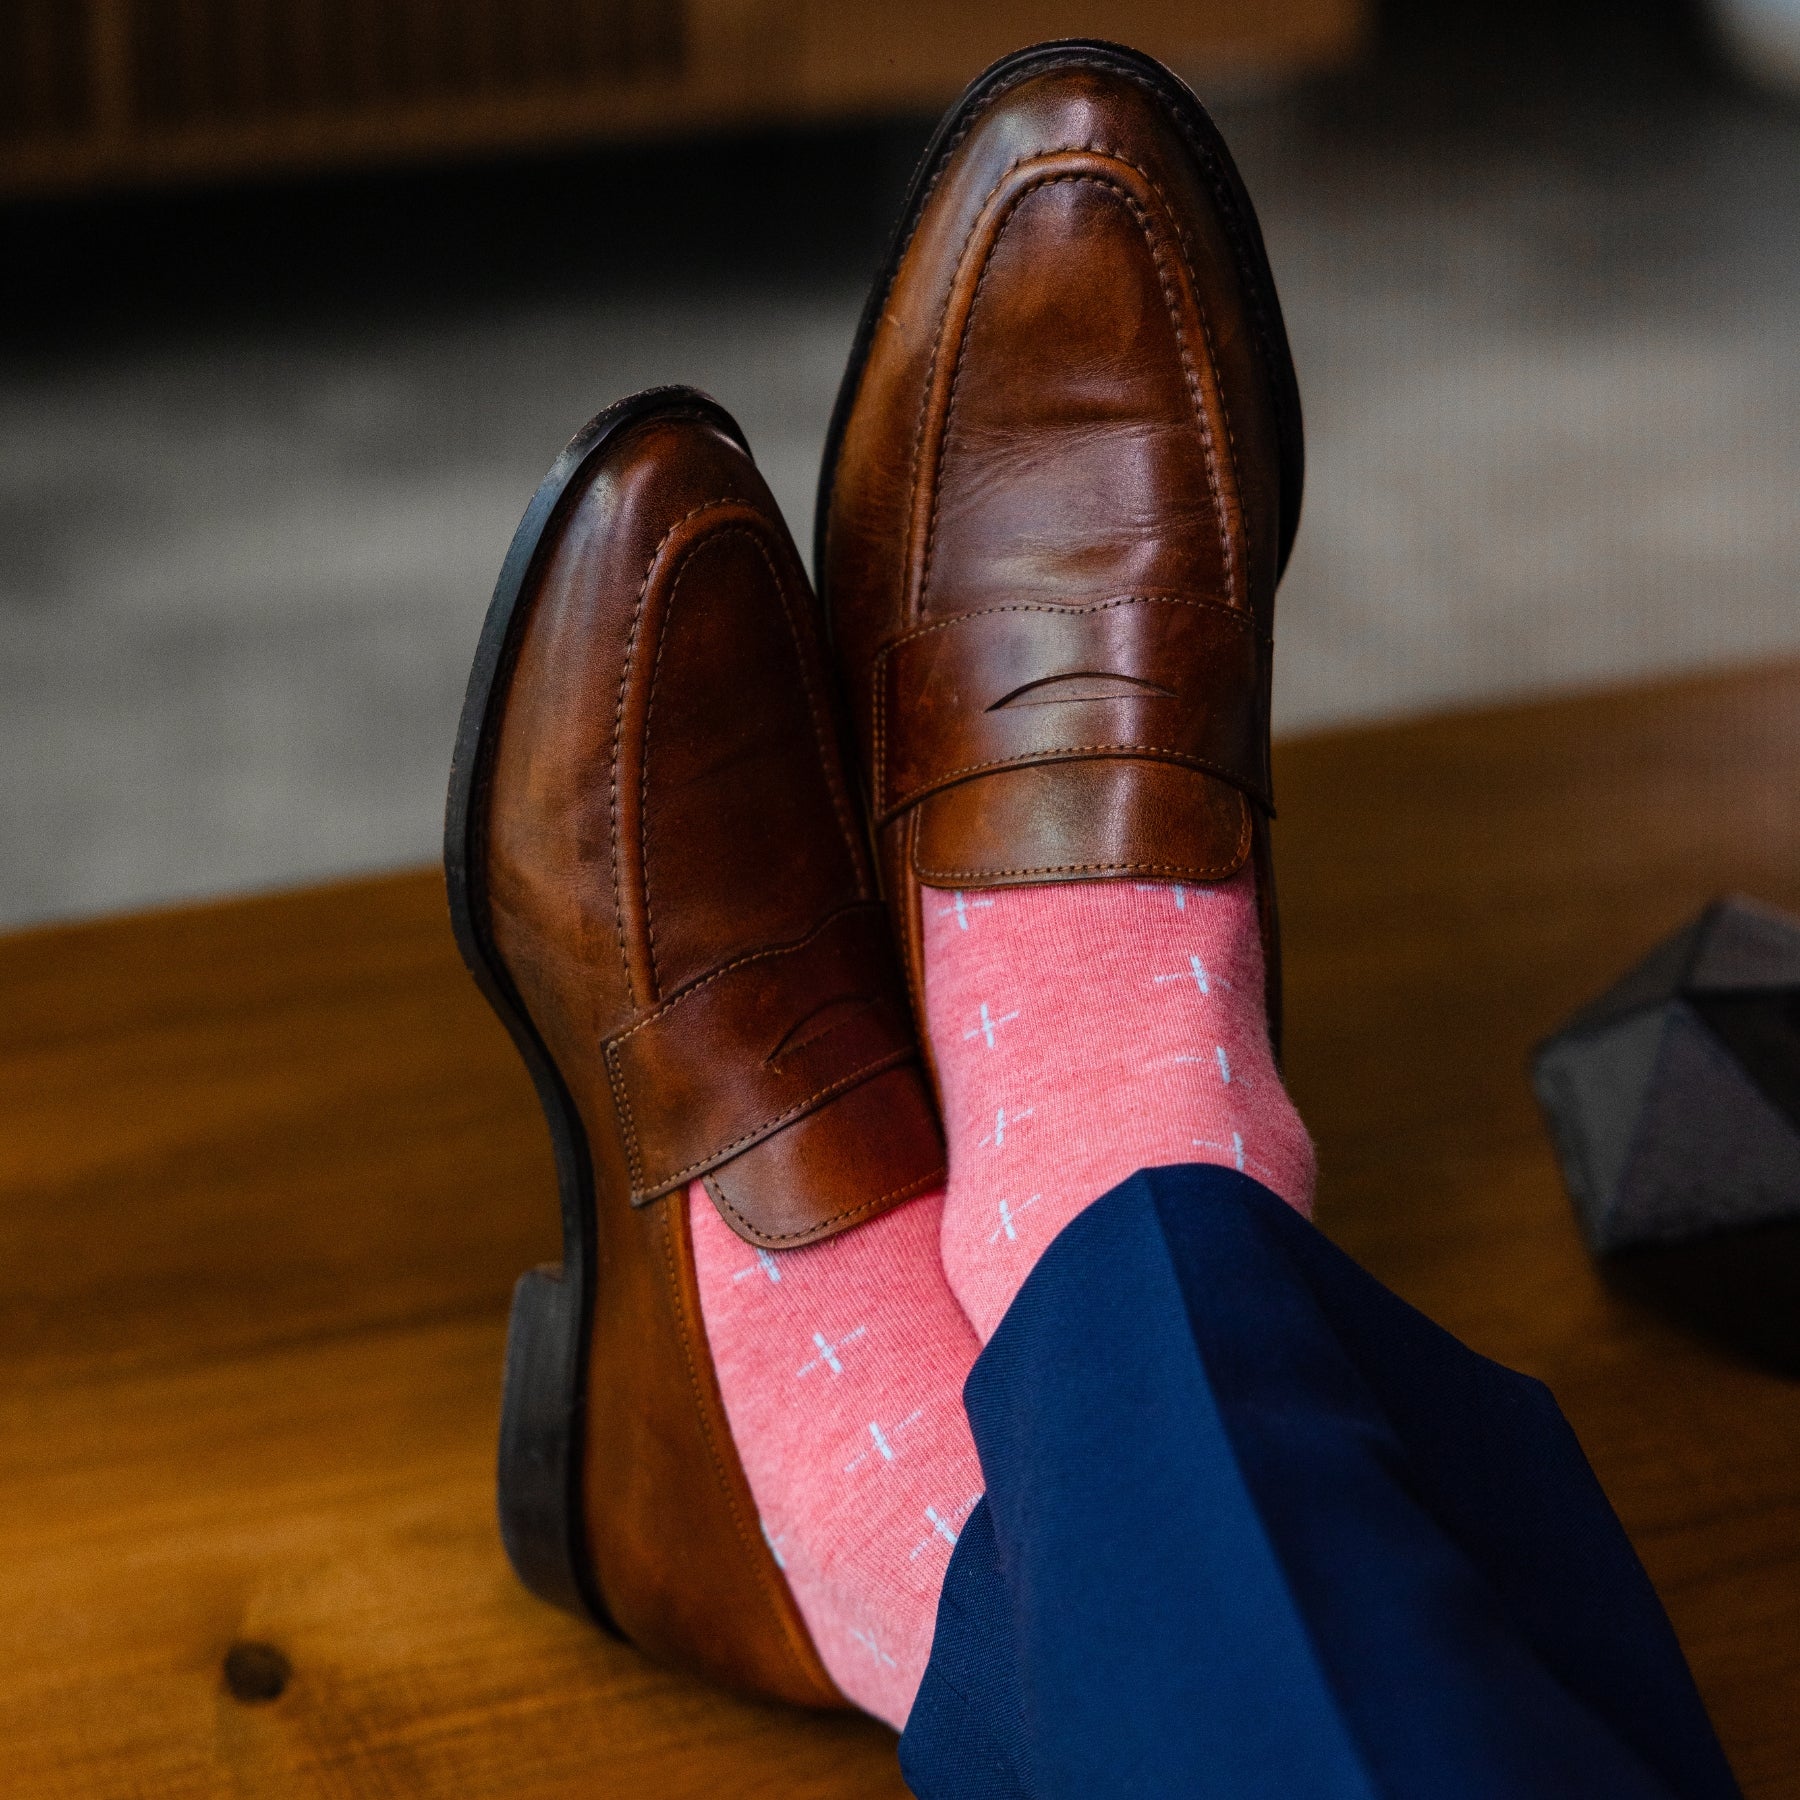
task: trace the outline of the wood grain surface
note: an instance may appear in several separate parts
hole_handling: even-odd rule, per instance
[[[507,1291],[519,1270],[557,1253],[549,1154],[527,1082],[457,963],[433,872],[20,936],[0,942],[0,1783],[18,1795],[873,1796],[902,1794],[889,1733],[855,1718],[817,1719],[713,1696],[538,1604],[511,1580],[492,1523],[492,1458]],[[1529,1045],[1714,893],[1737,888],[1800,909],[1800,667],[1290,742],[1279,749],[1277,851],[1289,953],[1290,1080],[1322,1149],[1321,1224],[1377,1274],[1476,1347],[1550,1381],[1663,1593],[1748,1794],[1800,1800],[1800,1385],[1739,1362],[1608,1290],[1583,1256],[1523,1074]],[[274,1645],[293,1670],[278,1699],[234,1698],[222,1660],[240,1642]]]

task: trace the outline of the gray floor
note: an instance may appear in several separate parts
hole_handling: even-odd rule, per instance
[[[10,924],[307,880],[431,859],[459,691],[487,593],[521,505],[564,437],[602,402],[654,380],[696,381],[737,412],[803,542],[818,451],[874,241],[860,223],[839,248],[738,267],[727,257],[630,277],[585,266],[528,281],[489,280],[458,301],[334,285],[290,308],[167,308],[130,329],[44,328],[0,357],[0,920]],[[1277,719],[1286,731],[1800,650],[1800,116],[1710,83],[1588,109],[1564,100],[1492,124],[1385,127],[1379,96],[1350,109],[1294,94],[1228,101],[1223,111],[1259,203],[1287,309],[1309,418],[1307,518],[1280,608]]]

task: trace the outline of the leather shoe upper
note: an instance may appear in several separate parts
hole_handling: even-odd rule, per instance
[[[594,1583],[607,1614],[641,1648],[728,1685],[807,1704],[841,1705],[765,1543],[712,1370],[694,1271],[685,1189],[699,1177],[724,1218],[749,1243],[789,1247],[832,1235],[942,1181],[942,1147],[839,743],[813,600],[772,497],[714,408],[668,405],[618,432],[569,490],[545,532],[516,608],[480,800],[478,887],[499,962],[570,1098],[591,1167],[595,1262],[579,1480]]]
[[[1279,412],[1287,352],[1252,217],[1204,117],[1166,73],[1109,47],[1070,45],[1028,54],[976,85],[932,164],[871,324],[825,489],[820,585],[861,742],[885,888],[895,908],[917,1000],[922,998],[918,884],[957,889],[1104,876],[1211,882],[1257,859],[1264,875],[1272,1012],[1275,964],[1265,825],[1271,810],[1268,721],[1273,594],[1298,499]]]

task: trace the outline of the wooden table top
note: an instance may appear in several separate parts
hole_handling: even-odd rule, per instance
[[[889,1733],[871,1723],[741,1704],[664,1673],[524,1594],[505,1566],[492,1517],[493,1453],[507,1294],[518,1271],[557,1252],[549,1152],[526,1078],[458,964],[432,871],[333,888],[20,935],[0,942],[0,1753],[8,1793],[107,1795],[412,1795],[874,1796],[902,1794]],[[1277,854],[1289,951],[1290,1080],[1322,1151],[1321,1225],[1378,1275],[1477,1348],[1546,1379],[1562,1401],[1664,1597],[1749,1795],[1800,1799],[1800,1385],[1735,1361],[1605,1288],[1582,1253],[1523,1074],[1528,1046],[1716,892],[1735,888],[1800,909],[1800,665],[1295,742],[1277,750]],[[273,1644],[293,1668],[278,1700],[233,1698],[221,1662],[238,1642]]]

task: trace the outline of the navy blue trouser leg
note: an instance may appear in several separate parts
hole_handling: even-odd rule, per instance
[[[1474,1354],[1384,1289],[1267,1190],[1231,1170],[1194,1166],[1140,1172],[1071,1222],[1035,1268],[972,1371],[964,1394],[988,1488],[952,1554],[925,1681],[900,1746],[904,1774],[922,1800],[1095,1800],[1169,1795],[1280,1800],[1733,1800],[1737,1792],[1663,1610],[1560,1412],[1545,1387]]]

